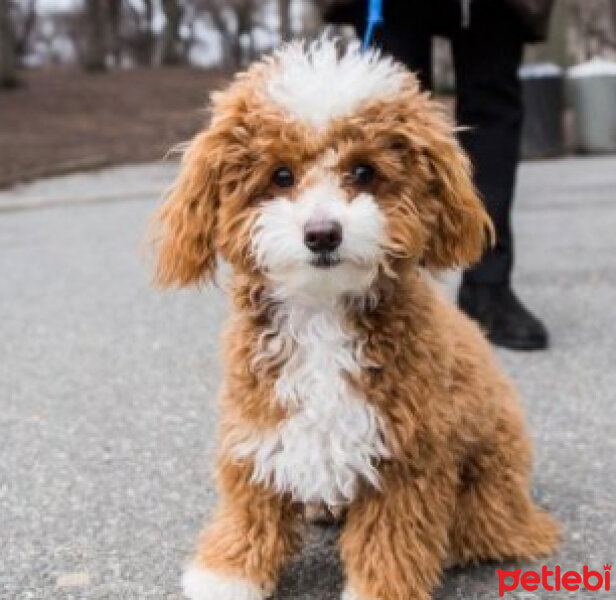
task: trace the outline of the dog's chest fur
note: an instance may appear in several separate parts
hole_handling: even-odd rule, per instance
[[[332,506],[348,503],[354,498],[360,479],[378,487],[377,461],[388,454],[383,439],[382,423],[376,411],[350,382],[348,375],[357,375],[361,367],[360,346],[357,339],[343,328],[338,309],[322,309],[286,307],[276,316],[272,329],[262,343],[258,359],[278,358],[282,360],[275,390],[276,400],[289,411],[289,417],[281,423],[275,431],[255,436],[236,447],[236,453],[244,457],[251,456],[254,462],[254,478],[271,486],[281,493],[290,492],[295,500],[302,502],[324,502]]]

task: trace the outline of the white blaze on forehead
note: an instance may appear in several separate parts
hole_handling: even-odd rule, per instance
[[[332,119],[349,115],[363,102],[394,95],[401,89],[405,75],[404,69],[390,58],[381,56],[379,52],[374,50],[362,52],[358,43],[352,44],[340,55],[335,41],[323,38],[307,46],[301,43],[291,43],[276,53],[276,68],[266,83],[266,91],[270,98],[293,116],[318,128],[326,126]]]

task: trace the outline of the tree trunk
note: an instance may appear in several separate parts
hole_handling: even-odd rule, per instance
[[[292,36],[291,7],[292,0],[278,0],[279,26],[279,32],[280,40],[283,42],[290,40]]]
[[[132,14],[135,22],[135,30],[130,41],[132,53],[132,57],[136,64],[143,67],[150,67],[154,65],[155,60],[156,40],[154,30],[154,7],[153,0],[141,0],[142,9],[136,9],[131,3],[127,3],[127,7]]]
[[[252,61],[255,56],[254,40],[253,35],[255,10],[256,6],[253,0],[244,0],[244,2],[238,3],[235,7],[235,13],[237,26],[236,37],[236,59],[238,64],[243,66]]]
[[[85,6],[86,12],[87,42],[85,60],[85,70],[93,72],[100,72],[106,70],[105,31],[105,13],[103,3],[104,0],[86,0]]]
[[[154,16],[154,9],[153,0],[144,0],[146,19],[146,28],[144,40],[144,51],[145,55],[144,58],[147,62],[146,64],[151,67],[154,63],[155,55],[155,38],[153,26]]]
[[[239,36],[230,31],[226,21],[223,17],[222,11],[216,0],[205,0],[205,5],[209,15],[215,28],[220,34],[222,41],[222,62],[223,68],[230,71],[234,71],[239,65],[241,58],[241,46],[238,42]]]
[[[37,11],[36,0],[30,0],[26,5],[24,0],[23,1],[24,6],[23,11],[23,21],[21,29],[17,34],[17,37],[15,41],[15,50],[20,64],[29,51],[31,39],[37,23]]]
[[[122,0],[109,0],[109,17],[110,39],[110,49],[113,59],[114,67],[121,67],[122,51],[121,35],[120,30],[122,15]]]
[[[182,50],[182,41],[180,35],[180,30],[182,15],[182,8],[179,0],[162,0],[162,6],[166,21],[163,33],[161,60],[162,64],[168,66],[176,66],[182,64],[184,60],[184,56]]]
[[[15,36],[14,25],[11,12],[11,4],[10,0],[0,0],[0,87],[7,88],[17,86],[17,72],[15,45]]]

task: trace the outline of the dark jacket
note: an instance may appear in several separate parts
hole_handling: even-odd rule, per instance
[[[450,2],[460,3],[460,21],[462,26],[468,26],[472,18],[473,3],[482,2],[501,2],[508,5],[517,21],[525,41],[536,42],[544,40],[548,32],[550,16],[555,0],[440,0]],[[367,0],[330,0],[325,12],[325,18],[327,22],[340,24],[344,23],[351,24],[359,29],[363,28],[367,11]],[[385,4],[394,2],[408,10],[408,0],[382,0]]]
[[[550,17],[555,0],[504,0],[512,6],[517,14],[527,33],[529,41],[540,41],[545,39],[548,33]]]

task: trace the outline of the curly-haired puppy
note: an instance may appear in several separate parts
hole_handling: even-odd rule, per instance
[[[532,502],[529,491],[531,448],[514,388],[498,366],[480,330],[435,290],[425,271],[466,265],[478,259],[493,230],[471,181],[469,163],[455,139],[451,123],[403,66],[374,52],[361,53],[355,45],[340,53],[335,42],[322,40],[311,45],[291,44],[238,76],[226,91],[214,95],[211,125],[195,137],[185,151],[180,176],[159,214],[157,281],[163,285],[186,285],[211,280],[219,256],[232,266],[232,312],[225,339],[226,369],[221,397],[220,451],[217,474],[220,502],[183,579],[184,594],[192,600],[260,600],[272,593],[285,562],[300,547],[303,506],[313,502],[347,510],[339,545],[347,579],[344,598],[348,600],[425,600],[439,581],[444,563],[466,564],[488,559],[533,558],[552,552],[559,534],[555,522]]]

